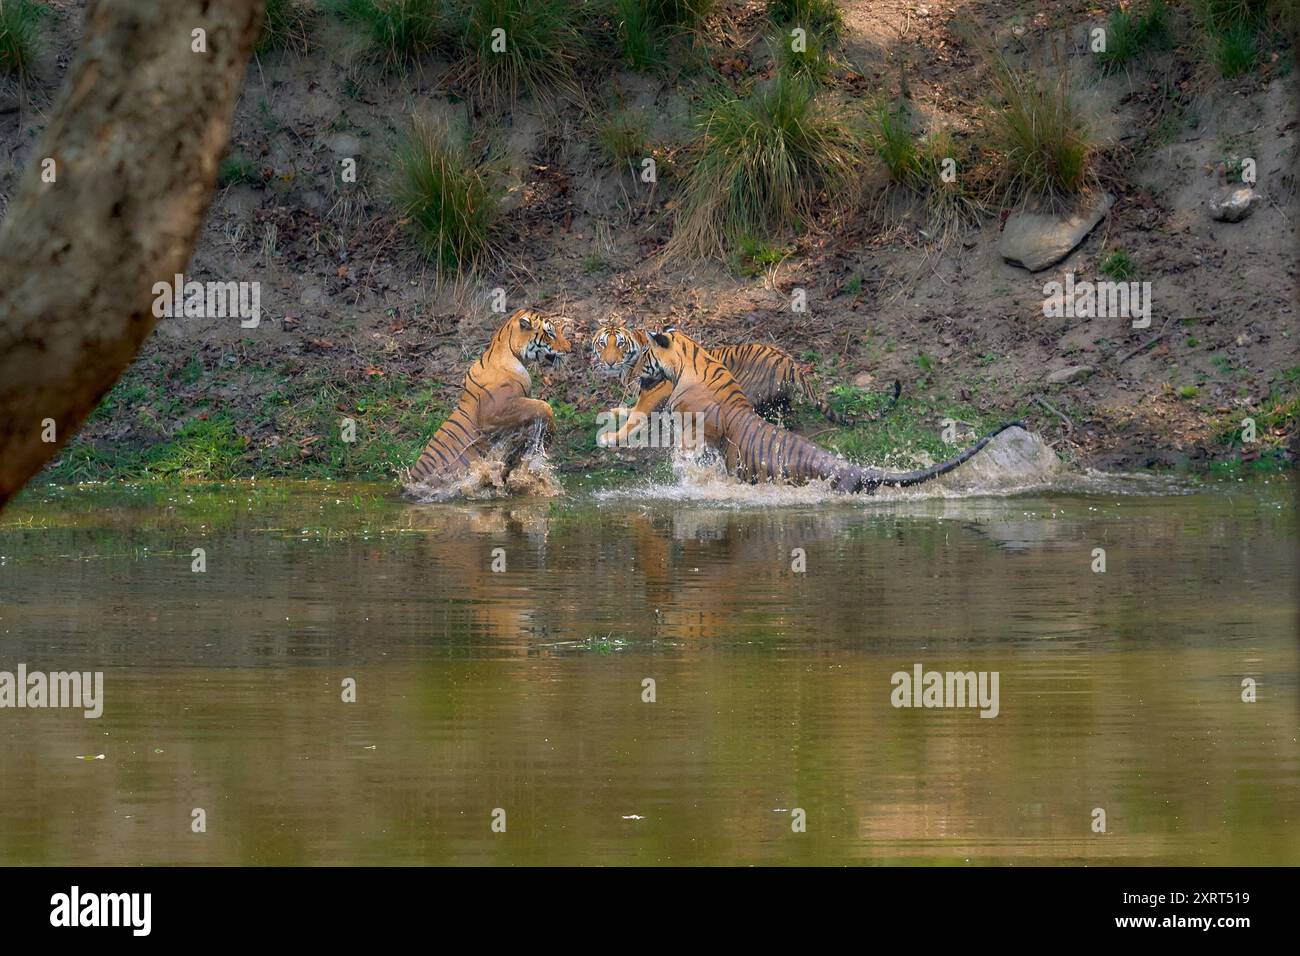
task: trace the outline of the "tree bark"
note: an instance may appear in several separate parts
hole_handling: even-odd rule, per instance
[[[76,431],[130,363],[155,324],[153,283],[172,280],[187,267],[208,207],[252,45],[261,22],[264,0],[94,0],[87,10],[82,40],[54,111],[0,231],[0,509]],[[193,52],[194,30],[205,30],[206,52]],[[42,160],[53,159],[54,182],[42,182]]]

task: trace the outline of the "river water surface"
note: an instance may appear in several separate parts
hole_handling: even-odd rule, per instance
[[[104,716],[87,720],[79,710],[0,709],[0,864],[847,863],[892,864],[1300,864],[1300,715],[1296,639],[1297,523],[1293,483],[1205,484],[1189,493],[1129,494],[1100,487],[1047,494],[864,502],[695,500],[576,487],[556,500],[413,506],[380,485],[301,484],[35,489],[0,516],[0,671],[104,671]],[[984,719],[972,708],[894,708],[892,676],[927,670],[998,673],[998,716]],[[1242,701],[1245,679],[1255,681],[1255,702]]]

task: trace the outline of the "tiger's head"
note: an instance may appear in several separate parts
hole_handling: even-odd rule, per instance
[[[622,377],[635,367],[645,350],[644,335],[639,335],[625,326],[603,326],[593,335],[591,348],[593,372],[603,377]]]
[[[508,336],[511,350],[523,362],[537,362],[547,366],[558,364],[563,355],[571,351],[571,344],[557,325],[549,318],[531,310],[518,310],[509,317],[501,331]]]
[[[692,361],[692,355],[700,350],[698,344],[688,336],[671,326],[667,326],[662,330],[649,335],[645,370],[645,374],[652,376],[661,376],[675,383],[679,380],[682,372]]]

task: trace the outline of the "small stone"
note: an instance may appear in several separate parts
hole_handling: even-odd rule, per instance
[[[1209,201],[1210,216],[1215,220],[1226,222],[1238,222],[1248,217],[1259,203],[1260,197],[1251,187],[1242,185],[1221,188]]]
[[[873,385],[875,381],[875,377],[869,372],[863,371],[854,376],[851,383],[855,387],[865,389]]]
[[[361,152],[362,144],[358,137],[345,133],[338,133],[329,137],[324,141],[327,148],[337,155],[347,157],[355,157]]]
[[[1045,377],[1045,382],[1052,385],[1063,384],[1068,384],[1084,380],[1095,372],[1095,367],[1083,365],[1081,366],[1069,366],[1049,372]]]

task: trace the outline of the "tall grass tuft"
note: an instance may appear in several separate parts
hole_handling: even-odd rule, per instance
[[[456,12],[458,37],[462,52],[461,75],[467,83],[477,87],[484,101],[500,105],[512,103],[523,93],[531,95],[558,89],[576,89],[573,70],[586,48],[586,41],[578,26],[581,8],[570,0],[463,0]]]
[[[1221,75],[1226,78],[1236,77],[1247,73],[1254,69],[1258,61],[1260,53],[1255,29],[1245,24],[1236,24],[1222,31],[1212,33],[1209,38],[1212,60]]]
[[[1209,59],[1223,77],[1231,77],[1250,72],[1256,67],[1270,44],[1285,37],[1294,45],[1300,38],[1300,5],[1294,0],[1195,0],[1194,11],[1203,33]]]
[[[666,57],[668,43],[672,37],[689,33],[697,28],[702,20],[715,6],[716,0],[614,0],[614,17],[624,57],[629,65],[642,70],[662,66]]]
[[[300,0],[266,0],[265,14],[260,34],[255,43],[255,52],[261,53],[274,49],[292,49],[304,53],[309,44],[308,23],[308,10]]]
[[[967,182],[983,179],[983,173],[968,168],[966,152],[948,128],[939,128],[922,138],[915,136],[909,115],[903,107],[885,103],[875,109],[870,119],[868,141],[889,174],[892,183],[922,197],[941,232],[946,236],[962,225],[974,222],[984,210],[984,202],[965,186]],[[953,174],[945,180],[944,174],[949,168]]]
[[[598,143],[606,159],[615,167],[628,167],[634,170],[638,161],[649,155],[648,138],[644,124],[637,119],[625,113],[616,113],[598,122],[596,131]]]
[[[619,39],[625,61],[635,69],[644,70],[661,65],[666,57],[666,38],[659,24],[654,21],[647,3],[642,0],[616,0],[614,12]]]
[[[677,222],[665,254],[689,258],[726,255],[729,247],[742,236],[760,239],[776,235],[812,217],[823,200],[829,204],[842,204],[852,195],[862,151],[861,136],[817,100],[812,83],[780,72],[775,78],[745,97],[722,89],[697,120],[698,135],[690,150],[692,161],[679,199]]]
[[[1050,77],[1031,71],[1016,71],[1004,58],[995,55],[993,61],[993,86],[1003,102],[993,116],[991,127],[994,149],[999,157],[1007,187],[1012,193],[1056,197],[1079,192],[1089,183],[1094,148],[1087,123],[1070,96],[1068,72],[1060,68]]]
[[[889,104],[882,104],[874,112],[870,119],[869,143],[895,183],[910,188],[916,187],[920,168],[920,155],[910,119],[905,109]]]
[[[445,123],[417,116],[398,147],[392,194],[400,214],[424,255],[443,276],[475,269],[494,254],[496,233],[502,214],[503,191],[498,184],[499,165],[492,159],[476,164],[465,141],[452,133]]]
[[[11,73],[25,79],[30,73],[35,59],[39,39],[41,22],[48,11],[44,5],[33,0],[0,0],[0,73]]]
[[[446,37],[446,21],[440,0],[327,0],[327,6],[344,19],[358,26],[368,35],[373,53],[386,69],[397,70],[405,68],[436,47]]]
[[[768,46],[773,52],[773,58],[781,71],[793,76],[803,76],[817,84],[823,84],[829,80],[835,64],[832,54],[833,36],[828,29],[806,31],[802,50],[796,50],[791,36],[786,31],[779,31],[768,38]]]

